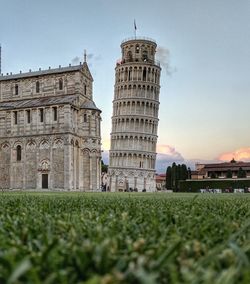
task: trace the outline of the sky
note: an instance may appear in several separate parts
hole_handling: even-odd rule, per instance
[[[2,73],[44,69],[73,64],[83,61],[84,48],[87,50],[89,67],[94,78],[94,101],[102,111],[102,144],[105,160],[107,156],[111,129],[112,103],[114,92],[115,63],[121,57],[120,42],[134,35],[134,18],[137,26],[137,35],[153,38],[158,44],[158,58],[162,65],[159,120],[157,171],[162,173],[171,162],[186,163],[193,167],[196,162],[230,161],[233,157],[237,160],[250,161],[250,133],[249,129],[250,85],[250,0],[245,0],[125,0],[0,0],[0,42],[2,46]]]

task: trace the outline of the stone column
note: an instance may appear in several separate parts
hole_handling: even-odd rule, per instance
[[[13,149],[11,145],[10,147],[10,173],[9,171],[10,177],[10,189],[13,189]]]
[[[83,191],[83,154],[82,149],[79,148],[79,190],[82,191]]]
[[[48,189],[52,189],[54,185],[55,182],[54,182],[53,178],[55,178],[53,166],[52,167],[53,163],[53,139],[50,146],[50,171],[48,173]]]
[[[134,188],[137,188],[137,177],[134,177]]]
[[[97,157],[96,161],[97,165],[97,187],[98,191],[100,189],[101,177],[101,172],[100,159],[102,158],[98,157]]]
[[[71,152],[71,148],[70,137],[67,137],[67,139],[65,143],[64,144],[64,189],[66,190],[70,190],[71,188],[71,181],[72,177],[71,176],[71,159],[72,161]]]
[[[112,177],[110,175],[109,182],[109,190],[112,191],[112,186],[113,188],[112,183]]]
[[[115,191],[117,191],[118,185],[118,176],[116,174],[115,181]]]
[[[89,157],[90,159],[90,165],[89,163],[90,169],[90,189],[92,192],[93,188],[92,173],[92,161],[93,163],[92,159],[92,155],[93,155],[91,152]]]
[[[76,190],[77,184],[77,167],[78,169],[77,164],[77,149],[76,145],[73,145],[73,153],[74,157],[73,166],[74,170],[73,171],[74,175],[73,176],[74,180],[73,181],[73,189]]]

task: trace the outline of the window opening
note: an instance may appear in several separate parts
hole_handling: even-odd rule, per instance
[[[40,109],[40,122],[43,122],[44,120],[44,110],[42,109]]]
[[[18,122],[18,115],[16,110],[14,113],[14,124],[17,124]]]
[[[36,93],[39,93],[40,91],[40,84],[38,80],[36,83]]]
[[[84,114],[84,122],[87,122],[87,114]]]
[[[16,148],[17,157],[17,161],[21,161],[21,147],[19,144]]]
[[[16,83],[15,88],[15,95],[18,95],[19,91],[18,85]]]
[[[59,90],[63,90],[63,80],[61,79],[59,79]]]
[[[53,113],[54,121],[57,121],[57,107],[53,107]]]
[[[144,68],[143,71],[143,81],[146,81],[146,68]]]
[[[31,117],[30,110],[28,110],[26,111],[27,119],[27,123],[30,123],[31,121]]]

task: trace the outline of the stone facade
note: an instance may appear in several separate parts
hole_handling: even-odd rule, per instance
[[[0,189],[43,189],[74,190],[100,190],[101,170],[100,164],[101,160],[100,115],[101,111],[96,107],[92,97],[92,85],[93,79],[86,62],[77,66],[62,67],[42,71],[14,74],[0,75]]]
[[[109,174],[111,191],[122,191],[131,189],[141,191],[155,191],[155,169],[156,151],[158,120],[160,82],[160,75],[161,69],[159,65],[155,60],[156,44],[152,39],[134,38],[123,41],[121,45],[122,53],[122,59],[118,61],[115,69],[116,73],[113,108],[110,159]]]

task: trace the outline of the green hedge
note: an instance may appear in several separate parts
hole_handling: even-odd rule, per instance
[[[223,190],[224,191],[227,189],[242,188],[246,188],[250,187],[250,179],[213,179],[209,180],[207,179],[205,180],[192,180],[180,181],[179,184],[179,191],[182,192],[198,192],[200,188],[201,189],[205,189],[207,188],[214,189],[218,188]]]

